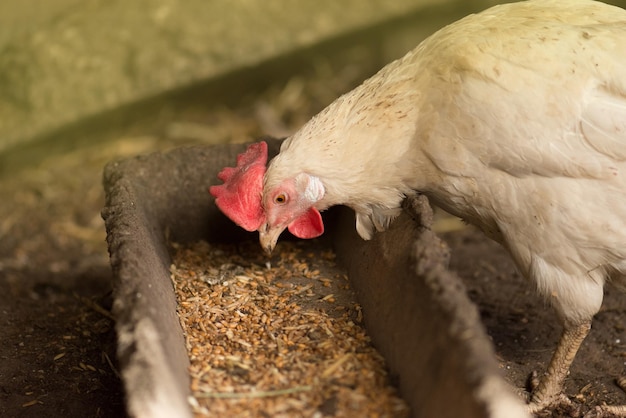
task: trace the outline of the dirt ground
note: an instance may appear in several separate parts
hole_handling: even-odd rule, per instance
[[[123,396],[115,362],[115,339],[109,311],[111,303],[111,276],[99,212],[102,202],[97,170],[83,170],[83,165],[96,162],[93,157],[85,158],[85,152],[50,159],[42,164],[2,178],[0,184],[0,320],[0,417],[103,417],[124,416]]]

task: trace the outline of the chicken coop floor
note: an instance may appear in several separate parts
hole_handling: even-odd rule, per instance
[[[246,99],[248,105],[235,110],[224,107],[210,109],[176,104],[141,123],[102,133],[88,132],[80,143],[63,145],[57,150],[46,149],[45,155],[19,169],[0,172],[0,371],[0,417],[124,417],[123,389],[116,375],[115,342],[108,310],[110,306],[110,271],[103,223],[99,213],[104,204],[101,177],[103,164],[114,159],[166,149],[187,144],[245,141],[265,133],[281,136],[296,128],[341,92],[349,89],[353,80],[348,72],[335,77],[332,88],[327,85],[328,74],[320,74],[313,81],[294,78],[287,84],[270,88],[259,97]],[[520,388],[532,370],[542,371],[552,352],[560,330],[554,314],[515,271],[508,257],[498,246],[470,230],[461,230],[445,235],[453,248],[452,268],[466,279],[471,298],[477,302],[507,375]],[[619,303],[620,292],[610,288],[602,310],[595,319],[592,331],[577,357],[567,382],[567,391],[577,402],[626,404],[626,396],[612,381],[623,371],[626,359],[625,306]]]

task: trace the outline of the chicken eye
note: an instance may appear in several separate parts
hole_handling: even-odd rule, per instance
[[[282,204],[286,203],[287,199],[286,195],[282,193],[274,197],[274,202],[277,204]]]

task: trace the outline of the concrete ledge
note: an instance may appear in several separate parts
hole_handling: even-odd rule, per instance
[[[410,201],[405,212],[386,233],[379,234],[371,241],[362,241],[354,231],[354,218],[350,211],[341,208],[330,215],[327,232],[340,260],[346,267],[363,309],[368,331],[386,360],[391,372],[399,378],[400,390],[416,417],[527,417],[524,405],[510,390],[499,372],[493,349],[480,322],[476,307],[468,300],[460,279],[445,268],[447,249],[429,228],[431,213],[424,198]],[[119,353],[130,416],[138,417],[191,416],[186,399],[189,392],[188,360],[183,337],[176,313],[176,303],[168,269],[170,262],[167,241],[190,242],[203,238],[214,241],[256,239],[256,234],[246,233],[227,220],[217,209],[207,191],[208,186],[218,182],[216,176],[221,167],[233,162],[237,153],[245,150],[245,144],[180,149],[164,154],[155,154],[108,165],[103,176],[107,199],[103,212],[115,281],[114,313],[118,319]],[[271,142],[270,155],[277,153],[278,142]]]

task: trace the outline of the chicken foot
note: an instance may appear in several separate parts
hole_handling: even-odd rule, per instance
[[[626,405],[602,405],[604,406],[599,406],[598,405],[597,410],[602,413],[608,413],[614,416],[625,417],[626,417]]]
[[[615,416],[626,417],[626,405],[603,405],[595,408],[601,413],[605,412]],[[622,376],[617,379],[617,384],[622,390],[626,392],[626,376]]]
[[[564,403],[568,403],[569,399],[563,394],[563,384],[572,362],[581,344],[588,334],[591,327],[591,321],[576,325],[566,324],[562,335],[545,374],[541,378],[538,385],[533,390],[530,399],[529,408],[529,412],[533,413],[538,412],[548,407]]]

